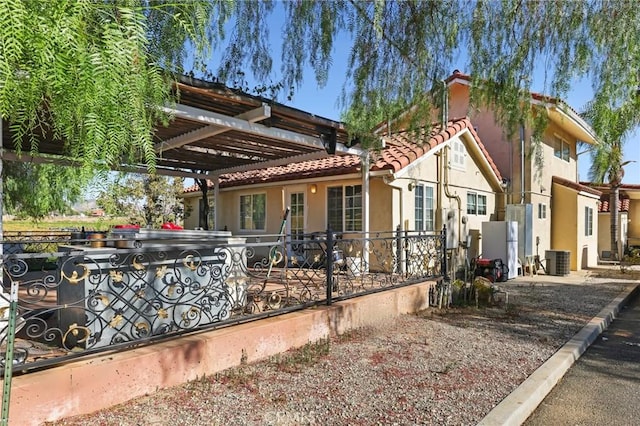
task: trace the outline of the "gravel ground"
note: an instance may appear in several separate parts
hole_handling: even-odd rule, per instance
[[[568,284],[558,277],[519,278],[501,286],[509,293],[509,303],[487,308],[467,308],[433,309],[414,315],[402,316],[394,322],[375,328],[359,330],[260,362],[242,366],[183,385],[163,390],[93,414],[62,420],[48,425],[409,425],[473,425],[479,421],[624,289],[631,281],[611,278],[603,278],[592,272],[585,278]]]

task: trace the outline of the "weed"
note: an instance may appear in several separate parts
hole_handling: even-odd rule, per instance
[[[239,389],[241,388],[249,390],[253,390],[256,388],[256,384],[258,380],[258,375],[256,372],[246,368],[233,368],[220,373],[215,374],[214,378],[218,382],[229,387]]]
[[[314,364],[320,359],[328,354],[330,350],[330,340],[328,339],[321,339],[316,342],[308,343],[300,348],[271,358],[271,364],[275,366],[278,370],[286,372],[299,372],[303,367]]]
[[[361,340],[365,337],[369,335],[373,328],[369,327],[370,328],[362,327],[364,328],[352,329],[348,330],[341,334],[335,337],[335,340],[339,343],[352,342]]]

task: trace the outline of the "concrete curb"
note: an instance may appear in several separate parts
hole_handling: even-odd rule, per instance
[[[542,365],[517,388],[488,413],[478,424],[478,426],[520,425],[523,424],[574,363],[617,316],[620,310],[633,295],[640,290],[640,285],[631,285],[621,293],[559,350]]]

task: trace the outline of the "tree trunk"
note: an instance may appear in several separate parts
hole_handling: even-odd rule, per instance
[[[199,227],[205,230],[209,230],[208,221],[208,216],[210,208],[209,204],[208,195],[208,183],[206,179],[195,179],[202,193],[202,204],[203,206],[202,211],[199,212]]]
[[[618,245],[619,239],[618,240],[619,230],[618,232],[619,224],[619,210],[618,206],[619,190],[619,185],[612,185],[611,187],[609,205],[610,215],[611,249],[611,256],[612,260],[619,260],[620,256],[619,255]]]

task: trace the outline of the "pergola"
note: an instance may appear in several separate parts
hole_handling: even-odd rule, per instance
[[[265,98],[244,93],[219,84],[182,76],[174,86],[179,95],[179,102],[174,106],[160,107],[173,117],[168,126],[158,125],[154,135],[158,174],[211,179],[223,173],[261,168],[318,158],[332,154],[363,154],[363,150],[349,146],[348,134],[343,124],[286,106]],[[11,140],[10,127],[3,122],[2,131],[3,147],[2,160],[68,164],[73,162],[63,157],[63,143],[44,138],[38,141],[38,155],[29,155],[31,148],[27,140],[22,148],[22,155],[18,155],[7,142]],[[121,170],[144,172],[147,168],[142,164],[121,164],[117,168]]]
[[[156,158],[156,173],[163,175],[208,179],[214,182],[214,193],[216,198],[218,191],[218,178],[221,174],[270,167],[335,155],[353,154],[363,156],[367,151],[351,145],[348,134],[343,123],[321,117],[257,96],[231,89],[219,83],[212,83],[182,75],[174,86],[179,96],[178,104],[161,106],[172,118],[168,126],[159,124],[154,133]],[[64,143],[42,137],[38,142],[38,155],[30,155],[31,147],[28,141],[24,143],[21,154],[17,153],[9,142],[12,138],[8,124],[3,122],[0,143],[2,161],[15,161],[72,165],[74,161],[64,156]],[[148,170],[144,164],[120,164],[113,168],[122,171],[144,173]]]

